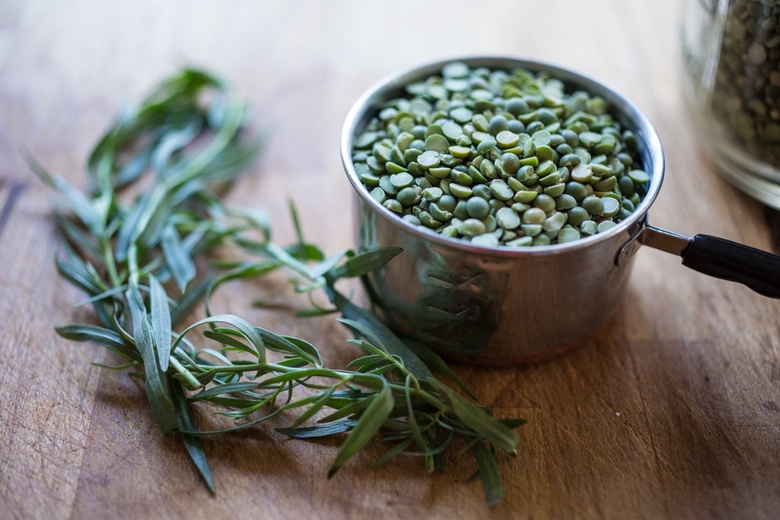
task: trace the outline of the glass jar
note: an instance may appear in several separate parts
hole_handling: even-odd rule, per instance
[[[687,0],[683,29],[683,50],[685,69],[685,98],[703,149],[721,175],[747,194],[776,209],[780,209],[780,0]]]

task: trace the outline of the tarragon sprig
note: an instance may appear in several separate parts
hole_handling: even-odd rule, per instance
[[[66,208],[55,210],[55,220],[63,238],[63,253],[55,260],[60,275],[86,293],[99,323],[67,325],[56,329],[65,338],[102,345],[128,360],[116,368],[133,368],[143,378],[152,413],[163,433],[180,432],[188,452],[211,490],[215,487],[201,440],[202,435],[249,428],[274,417],[293,417],[289,425],[276,431],[299,439],[337,435],[344,439],[328,473],[329,477],[378,434],[390,446],[377,465],[403,454],[422,457],[428,470],[442,469],[446,450],[473,454],[490,506],[501,501],[502,489],[495,456],[498,449],[513,454],[518,440],[511,430],[524,421],[494,419],[439,357],[422,346],[400,339],[367,310],[356,305],[336,288],[341,279],[360,277],[390,261],[401,250],[385,249],[355,254],[349,250],[326,258],[318,246],[304,241],[296,216],[297,241],[284,248],[271,240],[270,223],[264,214],[225,206],[218,194],[219,188],[233,182],[255,156],[259,143],[247,140],[245,107],[229,100],[223,83],[207,72],[187,69],[159,85],[137,111],[124,113],[97,144],[88,161],[89,190],[83,192],[29,160],[38,175],[64,195]],[[210,297],[226,282],[285,270],[299,292],[323,291],[331,307],[301,311],[301,315],[336,313],[355,338],[349,341],[364,352],[344,369],[327,368],[318,349],[306,340],[272,332],[235,315],[211,313]],[[218,413],[236,419],[236,425],[224,430],[201,431],[193,418],[192,406],[201,403],[214,404]],[[206,264],[215,247],[233,250],[246,258],[240,261]],[[205,296],[205,316],[188,325],[181,324]],[[459,392],[435,377],[435,373],[447,378]]]

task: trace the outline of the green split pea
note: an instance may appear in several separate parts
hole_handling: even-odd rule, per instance
[[[613,119],[603,98],[580,91],[567,93],[562,82],[543,72],[535,74],[522,68],[509,71],[472,68],[457,61],[444,66],[440,74],[406,86],[407,96],[388,101],[355,140],[352,161],[361,181],[372,197],[410,224],[481,245],[518,247],[562,243],[603,232],[630,215],[641,201],[650,179],[638,159],[636,136]]]

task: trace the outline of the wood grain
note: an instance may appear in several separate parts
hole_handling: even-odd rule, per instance
[[[780,518],[780,302],[759,297],[741,286],[711,279],[682,268],[679,259],[652,249],[639,251],[624,306],[600,332],[565,356],[537,365],[490,369],[461,365],[453,367],[498,416],[523,416],[530,422],[521,428],[518,457],[498,460],[507,487],[504,503],[488,511],[479,485],[465,482],[475,468],[467,459],[452,458],[447,473],[428,475],[416,459],[370,468],[382,446],[372,445],[329,481],[325,476],[338,445],[287,440],[265,426],[235,435],[205,439],[218,489],[214,496],[204,488],[176,438],[164,438],[154,426],[141,386],[125,374],[92,366],[117,360],[98,348],[64,341],[53,332],[53,326],[90,319],[88,309],[74,306],[83,297],[57,277],[52,260],[58,248],[50,216],[52,193],[32,177],[18,150],[26,146],[43,165],[82,186],[86,154],[117,112],[183,63],[203,66],[227,78],[254,111],[257,128],[270,130],[263,156],[229,198],[233,204],[265,207],[272,213],[280,242],[293,236],[286,209],[289,197],[297,203],[306,233],[332,252],[352,245],[351,194],[338,157],[339,132],[350,105],[370,85],[395,70],[438,58],[479,54],[508,54],[550,61],[597,77],[635,102],[656,126],[666,149],[667,178],[649,217],[654,225],[685,234],[708,233],[778,252],[778,217],[722,181],[699,151],[682,99],[679,36],[681,2],[572,1],[340,1],[124,2],[34,0],[0,4],[0,467],[0,518],[205,518],[210,517],[327,518]],[[290,312],[249,309],[248,302],[270,286],[250,283],[220,301],[222,308],[278,331],[309,338],[325,349],[333,363],[345,363],[352,354],[342,330],[329,321],[295,321]],[[200,419],[215,421],[204,408]]]

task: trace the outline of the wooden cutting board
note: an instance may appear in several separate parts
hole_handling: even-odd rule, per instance
[[[494,368],[452,365],[473,391],[501,417],[524,417],[517,457],[498,458],[506,489],[503,504],[488,510],[479,485],[466,481],[475,469],[470,459],[450,457],[446,473],[428,475],[418,459],[403,459],[372,469],[383,447],[373,443],[330,480],[325,477],[339,444],[288,440],[268,426],[205,439],[218,491],[212,496],[200,480],[176,437],[163,438],[152,420],[142,386],[126,374],[94,366],[117,359],[97,347],[66,342],[54,333],[53,326],[90,320],[88,308],[74,306],[84,297],[58,277],[52,261],[58,248],[51,218],[52,193],[32,177],[18,150],[26,146],[44,165],[83,187],[86,155],[122,105],[138,101],[151,86],[184,63],[205,67],[225,77],[253,109],[258,126],[271,129],[263,157],[229,197],[230,203],[264,207],[272,213],[279,242],[293,237],[286,210],[288,197],[296,201],[305,232],[331,253],[352,245],[351,194],[338,157],[339,130],[349,107],[367,87],[393,71],[437,58],[478,54],[511,54],[551,61],[602,79],[637,104],[658,129],[666,151],[667,179],[650,215],[653,224],[685,234],[710,233],[776,252],[777,217],[721,180],[696,147],[696,135],[682,104],[679,32],[683,10],[679,2],[557,1],[304,2],[106,2],[34,0],[0,6],[0,444],[0,518],[204,518],[249,516],[267,518],[780,518],[780,304],[737,285],[705,278],[682,267],[678,258],[648,248],[639,251],[623,308],[601,331],[569,354],[538,365]],[[219,305],[270,329],[311,339],[338,365],[354,355],[342,329],[330,320],[296,320],[289,310],[260,311],[248,303],[274,284],[235,285]],[[220,422],[204,407],[199,420]]]

